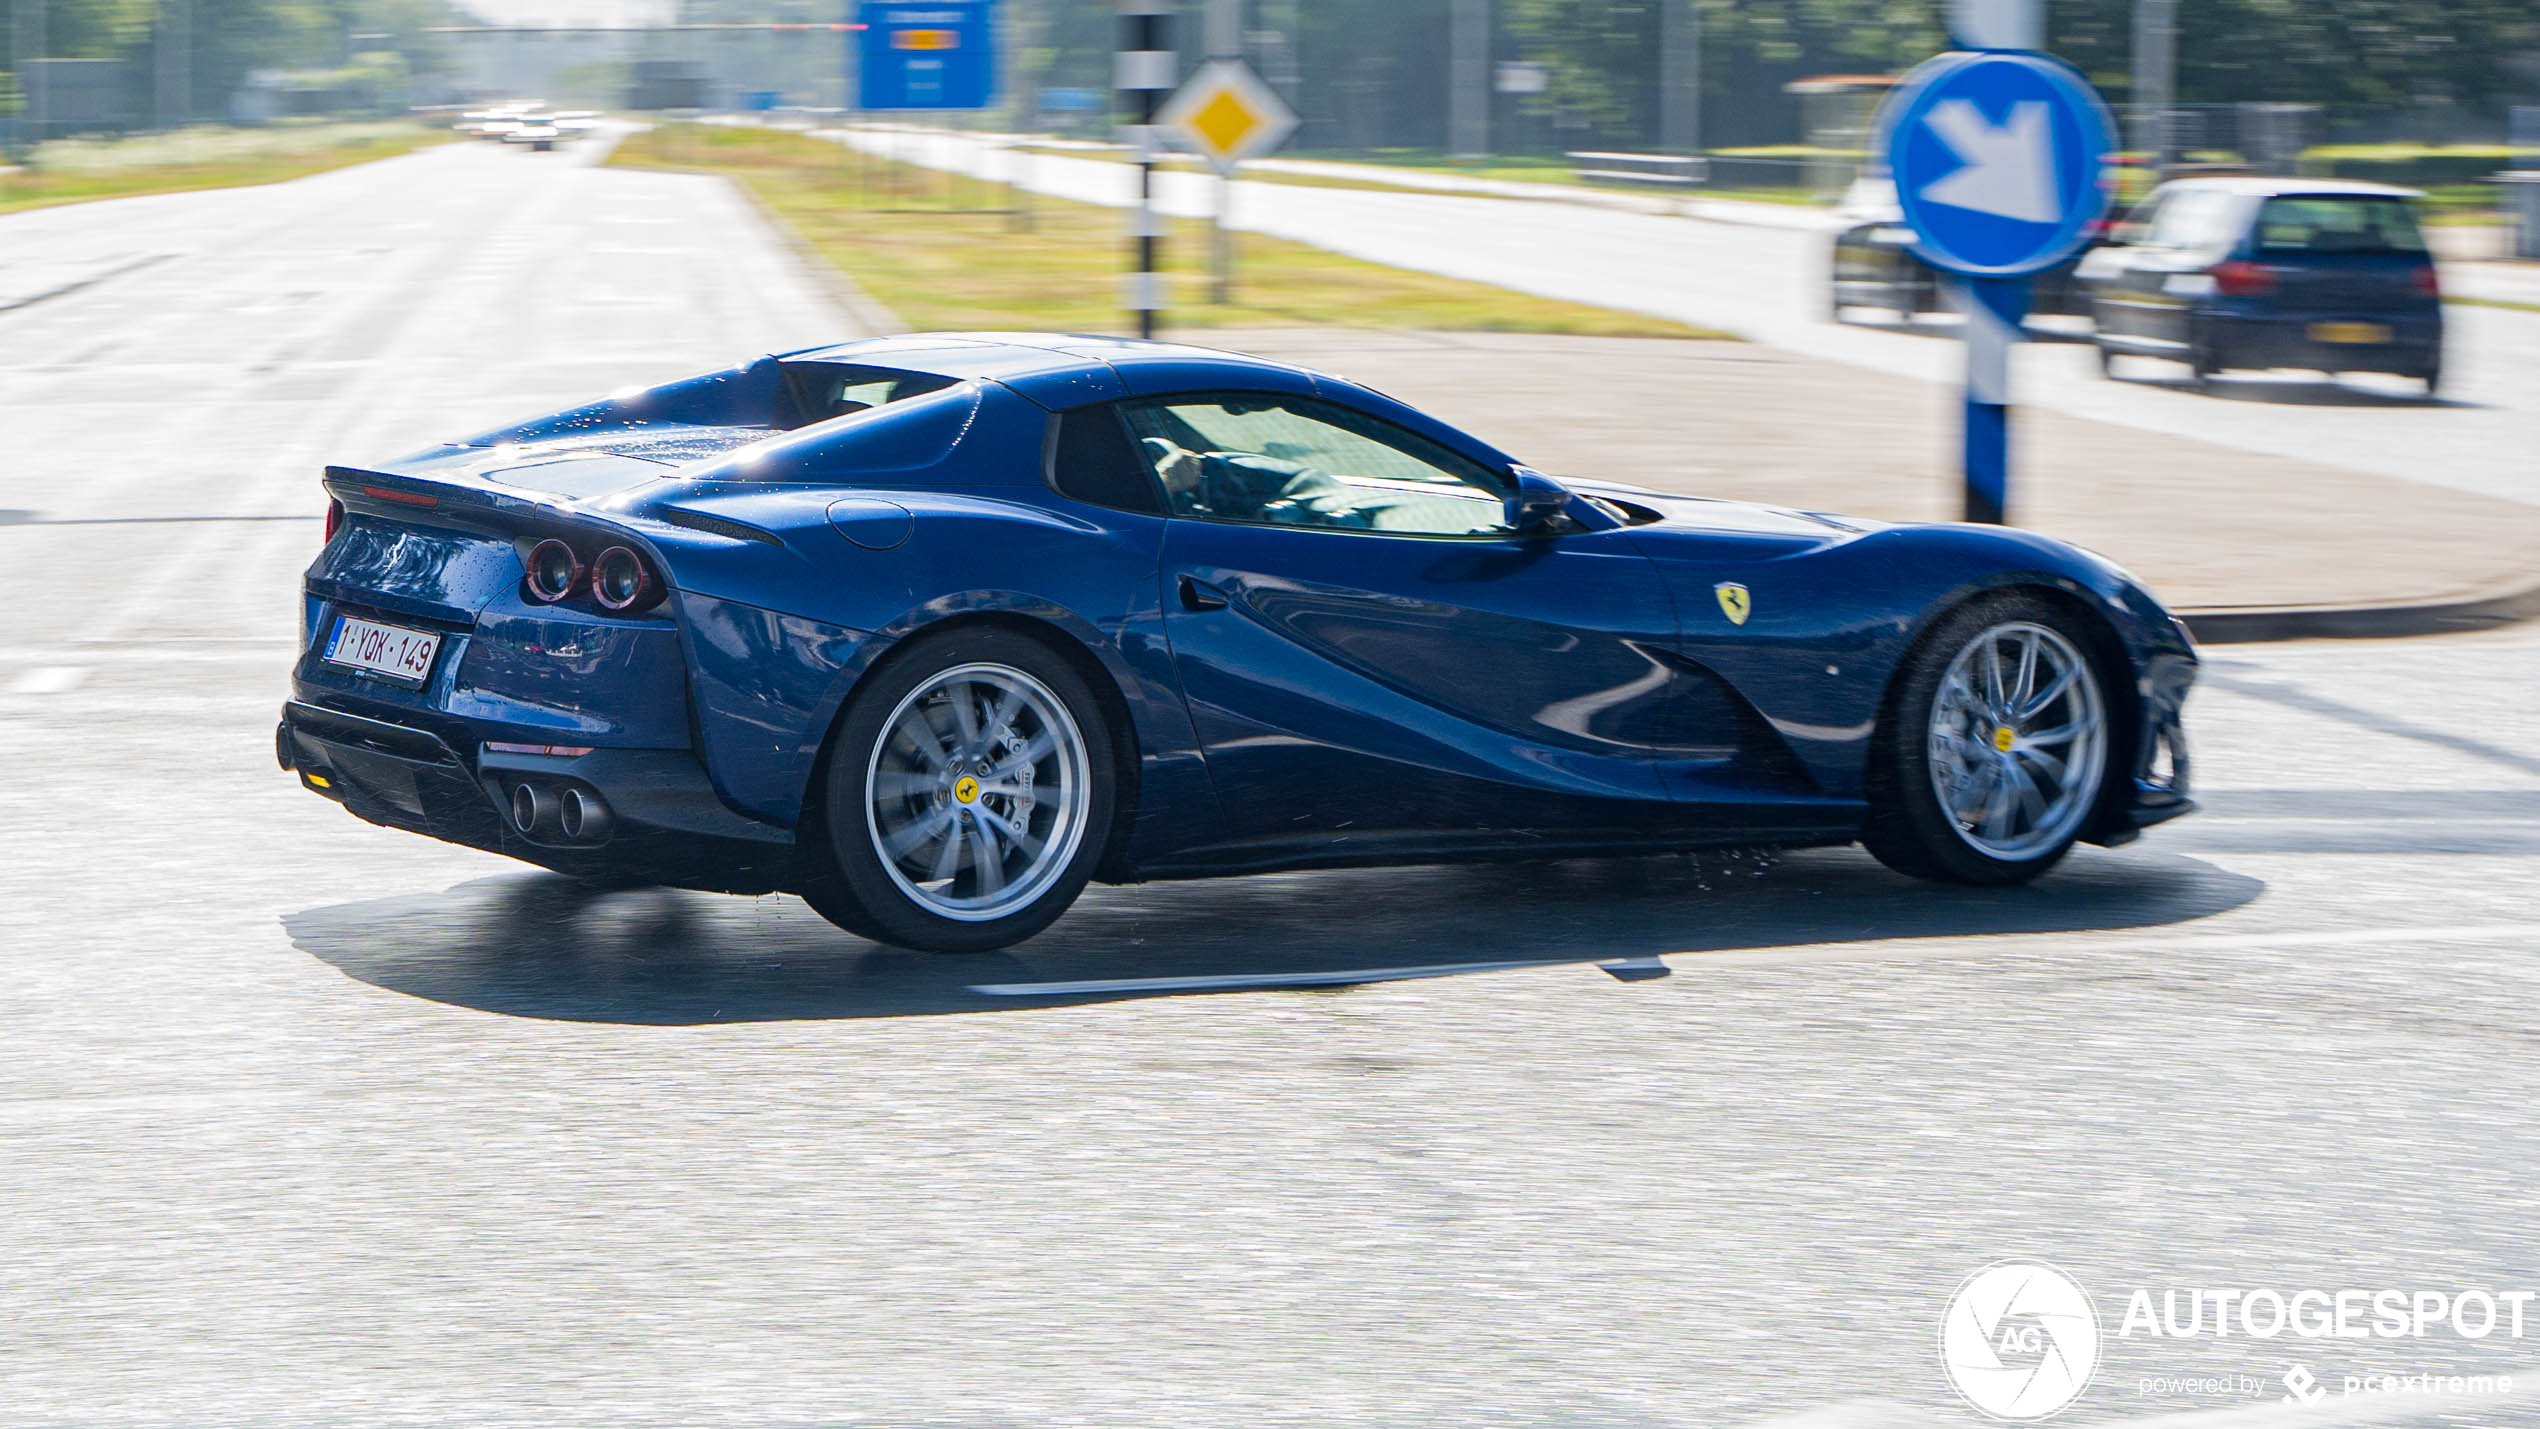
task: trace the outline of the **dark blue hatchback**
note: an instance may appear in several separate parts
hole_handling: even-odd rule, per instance
[[[1286,868],[1859,840],[1892,866],[1931,878],[1998,884],[2036,877],[2079,839],[2112,844],[2190,808],[2180,708],[2196,666],[2184,629],[2124,572],[2082,551],[2015,529],[1887,524],[1553,478],[1393,400],[1328,374],[1199,348],[1050,334],[925,334],[777,355],[364,467],[329,468],[329,535],[305,579],[305,640],[277,741],[283,767],[357,816],[592,877],[744,892],[796,891],[846,929],[939,951],[1002,947],[1056,919],[1086,884]]]
[[[2279,368],[2393,374],[2422,380],[2430,396],[2441,381],[2443,322],[2437,273],[2414,212],[2415,191],[2361,183],[2269,178],[2207,178],[2164,184],[2083,263],[2076,276],[2088,289],[2103,368],[2120,355],[2160,357],[2186,363],[2200,385],[2220,370]]]

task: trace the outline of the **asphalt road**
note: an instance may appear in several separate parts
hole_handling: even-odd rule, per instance
[[[1238,181],[1231,199],[1235,227],[1317,244],[1367,259],[1723,329],[1802,354],[1954,385],[1964,378],[1955,318],[1928,318],[1911,329],[1827,320],[1827,236],[1804,228],[1682,219],[1566,203]],[[2183,367],[2147,360],[2121,360],[2119,382],[2101,376],[2092,349],[2079,342],[2032,342],[2016,353],[2015,396],[2022,403],[2195,439],[2540,504],[2540,472],[2528,455],[2540,447],[2540,313],[2457,305],[2448,306],[2445,394],[2428,404],[2416,384],[2364,375],[2329,384],[2310,374],[2229,373],[2210,397],[2188,390]],[[964,133],[896,130],[857,132],[854,142],[913,161],[1009,177],[1017,158]],[[1122,163],[1036,154],[1019,170],[1028,187],[1081,201],[1123,205],[1134,199],[1134,170]],[[1181,217],[1204,217],[1217,207],[1213,177],[1171,170],[1156,177],[1159,206]]]
[[[1816,1410],[1815,1424],[1967,1423],[1935,1365],[1937,1313],[1959,1278],[1998,1256],[2043,1255],[2092,1286],[2110,1323],[2129,1286],[2531,1287],[2535,1172],[2540,1172],[2540,719],[2530,700],[2540,633],[2216,650],[2190,722],[2210,812],[2007,893],[1911,886],[1854,852],[1305,875],[1094,891],[1054,933],[1005,955],[944,960],[878,949],[835,933],[795,901],[636,892],[584,903],[555,878],[350,819],[272,767],[297,574],[318,541],[316,465],[457,434],[579,395],[845,329],[736,199],[709,183],[467,147],[275,188],[0,221],[0,243],[104,246],[147,228],[158,262],[0,317],[0,611],[0,841],[0,1425],[211,1425],[1732,1425]],[[2147,1375],[2282,1374],[2540,1367],[2540,1342],[2118,1340],[2070,1423],[2233,1406],[2246,1398],[2140,1393]],[[1345,978],[1369,969],[1442,973],[1345,988],[1175,989]]]

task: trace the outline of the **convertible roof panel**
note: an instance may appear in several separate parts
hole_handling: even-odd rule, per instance
[[[1135,393],[1157,393],[1229,385],[1304,393],[1312,391],[1310,375],[1292,364],[1181,344],[1087,334],[1011,332],[970,332],[870,339],[784,354],[785,360],[868,363],[959,378],[1000,380],[1053,409]]]

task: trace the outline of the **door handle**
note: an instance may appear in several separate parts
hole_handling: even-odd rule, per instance
[[[1178,581],[1179,597],[1182,605],[1187,611],[1197,612],[1225,609],[1229,599],[1217,587],[1184,574]]]

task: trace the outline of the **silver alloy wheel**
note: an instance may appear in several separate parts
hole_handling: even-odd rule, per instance
[[[2097,677],[2082,653],[2062,633],[2033,621],[2011,621],[1987,627],[1956,654],[1935,692],[1929,728],[1927,764],[1940,807],[1966,844],[1989,857],[2014,863],[2054,852],[2075,834],[2093,806],[2106,769],[2107,723]]]
[[[866,777],[868,830],[880,863],[903,892],[929,912],[963,922],[988,922],[1028,907],[1061,877],[1083,840],[1090,802],[1088,757],[1081,732],[1065,703],[1044,684],[1021,670],[995,663],[968,663],[937,672],[907,694],[891,712],[869,757]]]

